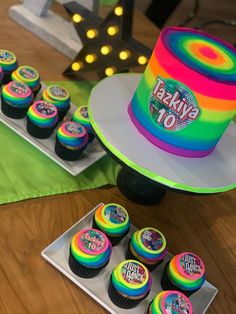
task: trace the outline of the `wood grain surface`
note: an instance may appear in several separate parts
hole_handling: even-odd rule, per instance
[[[193,196],[168,192],[162,203],[158,206],[146,207],[135,204],[127,200],[116,187],[106,187],[98,189],[35,199],[0,206],[0,313],[70,313],[106,313],[106,311],[41,257],[40,252],[99,203],[117,202],[127,208],[130,214],[133,224],[140,228],[146,226],[151,226],[159,229],[167,236],[168,250],[174,254],[187,250],[195,252],[201,256],[206,265],[207,279],[219,289],[219,293],[207,313],[214,314],[236,313],[236,191],[210,196]],[[7,11],[10,5],[17,4],[18,0],[0,1],[0,15],[1,27],[0,38],[2,47],[14,51],[20,60],[20,64],[29,64],[39,69],[44,80],[61,80],[65,79],[61,74],[68,64],[69,60],[14,22],[8,18]],[[136,24],[135,33],[152,48],[155,42],[158,30],[139,14],[136,14]],[[56,5],[55,10],[62,10]]]

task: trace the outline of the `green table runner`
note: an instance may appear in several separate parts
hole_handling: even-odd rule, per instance
[[[0,158],[0,204],[18,201],[20,200],[57,194],[94,188],[109,184],[116,184],[116,179],[120,166],[113,161],[109,156],[105,156],[75,177],[71,175],[41,152],[0,122],[0,145],[1,149]],[[93,84],[82,82],[77,83],[73,82],[47,82],[47,84],[58,83],[62,86],[66,87],[70,92],[72,98],[72,102],[77,105],[82,105],[86,104]]]

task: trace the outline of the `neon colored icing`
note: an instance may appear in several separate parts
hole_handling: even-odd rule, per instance
[[[137,261],[133,260],[125,260],[116,266],[112,273],[112,283],[117,292],[126,297],[132,299],[139,299],[144,297],[147,295],[151,288],[152,283],[152,279],[149,272],[145,266],[141,263]]]
[[[133,255],[139,260],[146,264],[155,264],[164,259],[167,252],[166,247],[166,240],[164,236],[161,232],[156,229],[148,227],[140,230],[138,230],[132,235],[130,243],[130,249]]]
[[[113,236],[121,236],[127,232],[127,231],[130,227],[130,221],[128,213],[125,208],[117,204],[111,203],[110,204],[102,205],[96,210],[94,218],[96,223],[99,228],[100,229],[108,235]]]
[[[37,90],[40,86],[40,77],[38,71],[32,67],[28,66],[20,66],[13,72],[11,76],[12,80],[20,81],[25,83],[26,84],[33,90]]]
[[[44,128],[51,128],[55,126],[58,120],[58,117],[57,108],[53,105],[47,102],[40,100],[36,102],[28,109],[27,116],[31,121],[31,122],[39,127]]]
[[[234,116],[236,112],[236,49],[223,41],[200,31],[186,28],[172,27],[164,29],[158,39],[152,55],[128,108],[128,112],[132,121],[140,133],[156,146],[170,153],[186,157],[204,157],[212,152]]]
[[[5,72],[10,71],[8,72],[15,70],[17,67],[17,63],[16,56],[11,52],[7,50],[1,49],[0,52],[0,65]]]
[[[29,107],[33,100],[33,95],[29,87],[25,84],[21,82],[13,81],[11,81],[11,82],[5,85],[2,90],[2,96],[5,102],[6,102],[10,105],[17,108],[25,108]]]
[[[184,252],[172,258],[168,266],[167,270],[167,274],[171,282],[176,286],[182,289],[182,290],[191,291],[199,289],[205,281],[205,269],[203,261],[196,255],[192,253],[188,252]]]
[[[69,149],[74,150],[82,148],[87,145],[88,141],[88,135],[84,127],[78,123],[74,122],[65,122],[58,128],[57,133],[57,138],[60,142],[61,144],[65,146]]]
[[[78,122],[79,123],[83,125],[86,129],[88,133],[93,133],[91,124],[89,119],[87,106],[80,106],[74,113],[72,117],[72,121]]]
[[[70,248],[73,256],[79,263],[89,268],[99,268],[106,264],[110,258],[112,250],[112,247],[110,242],[104,233],[100,232],[101,231],[94,229],[90,228],[88,229],[82,230],[75,234],[72,239]]]
[[[42,94],[42,99],[49,102],[53,104],[57,107],[59,111],[68,108],[70,104],[70,96],[68,91],[63,87],[56,85],[50,85],[52,86],[48,86],[47,89],[44,90]]]

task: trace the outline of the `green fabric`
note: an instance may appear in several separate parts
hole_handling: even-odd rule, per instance
[[[100,5],[104,5],[109,6],[115,5],[117,2],[117,0],[100,0]]]
[[[25,199],[76,191],[95,188],[108,184],[116,184],[116,179],[120,166],[117,164],[107,155],[75,177],[71,175],[58,165],[42,153],[3,124],[0,122],[0,141],[1,145],[0,164],[0,204],[17,201]],[[71,94],[73,103],[77,105],[82,105],[87,104],[87,100],[93,84],[82,82],[78,83],[72,82],[59,82],[61,86],[67,87]]]

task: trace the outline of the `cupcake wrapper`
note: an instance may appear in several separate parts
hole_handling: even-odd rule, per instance
[[[70,249],[69,261],[68,263],[70,268],[73,273],[80,277],[85,278],[92,278],[98,275],[101,271],[101,270],[105,268],[109,262],[109,259],[102,267],[95,269],[86,267],[86,266],[80,264],[73,256]]]
[[[129,233],[130,229],[130,227],[125,233],[125,234],[118,236],[111,236],[111,235],[106,233],[103,229],[99,228],[99,227],[96,223],[95,219],[93,216],[93,221],[92,228],[97,229],[101,231],[106,234],[106,235],[110,241],[113,247],[119,244],[122,239]]]
[[[34,89],[31,89],[31,90],[33,94],[33,95],[35,99],[38,93],[41,88],[41,83],[38,88]]]
[[[39,127],[32,123],[30,119],[27,116],[27,130],[29,134],[36,138],[42,139],[46,139],[46,138],[50,137],[53,132],[55,128],[55,126],[52,128],[43,128]]]
[[[55,151],[57,155],[61,158],[65,160],[72,161],[78,160],[82,154],[87,145],[86,144],[83,148],[76,150],[70,150],[65,147],[56,139]]]
[[[60,110],[58,108],[58,112],[59,120],[57,121],[62,121],[69,110],[70,108],[70,104],[67,108]]]
[[[5,84],[3,85],[7,84],[12,81],[11,76],[11,75],[14,70],[10,71],[4,71],[3,79],[2,80],[2,84]]]
[[[146,295],[138,300],[134,300],[127,298],[126,298],[118,293],[114,287],[110,279],[108,290],[108,294],[112,302],[117,306],[124,309],[130,309],[135,307],[136,306],[143,300],[148,296],[150,291],[148,291]]]
[[[14,107],[5,102],[5,101],[1,95],[1,108],[3,113],[7,116],[14,119],[20,119],[25,117],[27,112],[28,108],[22,108]]]
[[[90,143],[94,140],[95,136],[94,133],[92,133],[88,132],[89,139],[88,143]]]

